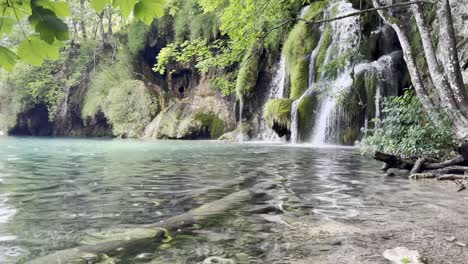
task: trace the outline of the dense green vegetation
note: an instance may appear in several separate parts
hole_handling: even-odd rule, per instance
[[[300,13],[305,21],[321,20],[327,14],[332,17],[337,14],[336,8],[330,8],[330,1],[204,0],[141,0],[123,1],[117,0],[67,1],[34,0],[18,3],[4,2],[4,17],[0,26],[3,40],[0,50],[0,66],[12,72],[3,71],[0,86],[0,130],[8,130],[17,124],[16,115],[38,106],[47,107],[50,123],[60,114],[73,107],[84,127],[91,126],[104,117],[104,122],[113,132],[113,136],[142,137],[146,129],[159,113],[166,113],[162,125],[154,122],[155,130],[172,127],[165,137],[184,137],[177,132],[190,130],[191,135],[203,134],[203,128],[214,138],[235,125],[237,117],[230,116],[224,111],[210,111],[211,103],[239,112],[240,104],[231,101],[240,100],[250,112],[241,117],[249,119],[262,114],[271,128],[274,123],[290,130],[292,101],[297,99],[307,90],[311,78],[333,80],[350,61],[372,60],[384,45],[374,34],[370,19],[377,20],[377,14],[370,18],[368,13],[360,18],[364,40],[357,49],[351,48],[345,52],[339,51],[338,44],[331,46],[335,33],[331,24],[309,25],[297,18]],[[452,144],[454,136],[451,131],[431,125],[431,115],[420,109],[415,96],[405,95],[404,99],[393,99],[385,103],[384,119],[370,127],[362,144],[366,152],[377,150],[408,155],[442,156],[443,145]],[[371,118],[375,116],[376,72],[367,72],[363,75],[353,74],[353,89],[340,95],[330,94],[328,82],[312,87],[313,91],[298,104],[298,126],[300,139],[310,139],[321,98],[328,95],[339,97],[338,106],[343,113],[339,143],[349,144],[361,136],[359,129],[363,124],[364,115]],[[286,63],[285,99],[274,99],[263,105],[257,105],[268,81],[274,78],[272,65],[279,61],[280,54],[284,55]],[[412,51],[422,49],[421,37],[414,25],[411,40]],[[422,56],[415,57],[423,72],[427,70],[427,64]],[[430,22],[435,20],[433,8],[424,8]],[[408,117],[402,124],[390,118],[395,115]],[[245,123],[249,134],[256,124]],[[315,61],[311,64],[311,52],[317,50]],[[201,108],[190,105],[196,97]],[[412,131],[411,136],[400,136],[406,130]],[[24,10],[19,17],[14,13]],[[193,92],[196,85],[203,87]],[[371,3],[365,2],[365,7],[371,7]],[[309,71],[310,65],[314,65],[314,71]],[[188,125],[192,121],[197,125],[192,127]],[[203,102],[200,97],[211,98]],[[450,120],[441,119],[448,124]]]
[[[407,157],[416,157],[421,156],[437,158],[442,158],[448,156],[455,148],[457,142],[454,132],[451,128],[451,122],[445,109],[434,109],[434,112],[429,115],[425,113],[418,98],[411,91],[407,91],[403,96],[385,99],[383,112],[384,116],[381,120],[375,120],[375,127],[364,131],[367,135],[361,143],[361,148],[364,153],[372,154],[375,151],[380,151],[391,154],[400,155]]]
[[[15,42],[7,42],[5,46],[0,46],[0,67],[4,68],[11,71],[18,60],[20,60],[30,64],[39,65],[46,59],[59,59],[59,50],[70,37],[68,27],[64,20],[72,14],[68,3],[64,1],[36,0],[16,1],[3,0],[0,4],[3,7],[0,28],[0,34],[8,34],[14,31],[15,27],[19,28],[21,37],[15,37]],[[132,1],[108,0],[91,0],[90,5],[95,11],[99,13],[103,12],[106,7],[119,9],[122,17],[126,18],[133,12],[134,17],[150,25],[154,18],[163,16],[164,10],[164,0],[136,0]],[[73,17],[79,19],[84,24],[85,17]],[[84,1],[80,2],[81,11],[83,11]],[[75,27],[76,20],[73,22]]]

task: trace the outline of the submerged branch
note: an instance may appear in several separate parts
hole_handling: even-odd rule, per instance
[[[183,228],[203,223],[215,217],[219,217],[227,212],[243,205],[256,197],[265,195],[268,190],[276,187],[275,183],[271,181],[266,181],[256,184],[250,188],[232,193],[220,199],[205,204],[180,215],[175,216],[154,224],[142,225],[136,227],[125,229],[116,237],[101,241],[91,244],[63,250],[32,260],[29,264],[80,263],[92,263],[99,262],[103,257],[120,255],[131,247],[137,246],[146,243],[162,241],[170,232],[178,231]]]

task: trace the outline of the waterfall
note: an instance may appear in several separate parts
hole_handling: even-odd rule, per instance
[[[294,101],[291,108],[291,143],[295,144],[298,143],[298,107],[303,98],[309,95],[313,92],[315,79],[315,64],[319,49],[323,41],[323,38],[320,38],[319,42],[311,54],[309,66],[309,86],[307,90],[303,94],[300,98]],[[322,32],[322,27],[321,30]]]
[[[244,140],[243,128],[242,124],[242,120],[243,104],[243,100],[242,96],[239,96],[239,122],[238,127],[239,133],[238,133],[236,138],[237,142],[243,142]]]
[[[70,90],[70,86],[68,84],[65,89],[65,93],[63,101],[60,107],[59,112],[58,112],[60,117],[66,117],[67,114],[69,109],[68,101],[69,101]]]
[[[276,99],[283,98],[284,92],[286,73],[286,57],[282,53],[279,63],[273,82],[273,89],[270,90],[269,99]]]
[[[382,103],[382,98],[390,96],[397,96],[399,88],[399,69],[398,65],[401,60],[403,55],[401,51],[395,51],[381,57],[377,60],[369,63],[362,63],[358,64],[355,68],[356,76],[363,74],[367,75],[372,74],[376,78],[375,97],[375,117],[377,121],[381,119]]]
[[[343,73],[335,80],[331,81],[331,86],[325,88],[331,89],[334,94],[330,95],[326,95],[319,103],[320,107],[318,111],[317,117],[314,123],[314,128],[311,140],[311,143],[318,146],[326,144],[335,143],[336,137],[339,133],[340,128],[341,126],[339,118],[340,112],[337,108],[337,103],[336,96],[340,93],[352,87],[353,81],[351,76],[351,72],[347,70]]]
[[[277,66],[269,92],[267,96],[266,101],[273,99],[278,99],[283,98],[284,94],[285,83],[286,73],[286,57],[282,54]],[[280,141],[279,136],[271,129],[266,125],[266,120],[262,117],[260,124],[260,130],[259,137],[261,140],[268,141],[276,142]]]
[[[352,68],[349,61],[347,61],[344,69],[340,70],[334,80],[328,77],[326,71],[322,71],[319,80],[315,80],[316,66],[316,59],[324,40],[323,33],[316,47],[313,51],[310,58],[309,75],[309,84],[308,88],[301,96],[301,97],[293,102],[291,112],[291,143],[297,143],[299,138],[298,125],[298,107],[303,98],[310,95],[320,87],[332,91],[323,96],[319,103],[319,110],[314,125],[311,141],[317,145],[321,145],[328,141],[328,135],[336,133],[339,128],[336,107],[336,96],[343,91],[350,88],[352,84],[351,72]],[[333,61],[340,56],[344,56],[348,52],[354,52],[358,47],[358,35],[360,28],[359,19],[355,17],[348,18],[331,22],[332,32],[332,42],[327,48],[323,65]],[[356,11],[349,2],[340,1],[328,7],[323,18],[330,18],[332,12],[337,16],[342,16]],[[321,32],[323,32],[326,25],[322,25]]]
[[[339,134],[341,125],[340,116],[340,112],[337,108],[337,96],[352,87],[353,82],[352,75],[353,65],[347,60],[343,69],[338,70],[336,79],[332,79],[328,76],[326,71],[322,71],[320,78],[320,87],[324,87],[328,92],[323,95],[319,103],[319,109],[314,123],[314,127],[311,140],[312,144],[316,145],[320,145],[332,143],[336,143],[336,138]],[[355,53],[359,47],[359,37],[360,25],[358,17],[351,17],[331,22],[330,24],[333,33],[331,43],[327,49],[323,66],[345,55]],[[328,9],[328,14],[331,11],[337,14],[334,16],[342,16],[356,11],[352,6],[352,4],[344,1],[340,1]]]

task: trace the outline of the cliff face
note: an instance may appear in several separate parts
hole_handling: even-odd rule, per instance
[[[80,73],[79,81],[61,88],[63,95],[52,107],[36,104],[13,114],[17,122],[7,130],[11,134],[66,136],[98,136],[159,138],[179,139],[218,138],[229,131],[223,138],[231,140],[250,138],[266,140],[287,140],[320,144],[352,144],[362,136],[361,129],[372,125],[372,120],[382,117],[382,98],[401,94],[403,89],[410,86],[409,80],[398,39],[392,29],[381,21],[377,14],[370,13],[359,17],[355,17],[311,27],[299,22],[293,27],[277,50],[261,50],[249,59],[250,68],[240,70],[255,76],[255,82],[241,87],[236,95],[223,96],[219,88],[212,81],[220,72],[200,73],[192,63],[171,65],[171,74],[159,74],[152,71],[156,56],[162,48],[173,41],[175,33],[170,29],[173,21],[169,19],[155,23],[145,34],[138,49],[120,57],[114,53],[117,48],[121,54],[127,50],[132,37],[124,35],[126,46],[109,43],[99,48],[99,56],[88,56]],[[372,7],[371,1],[351,1],[341,0],[320,2],[304,7],[299,15],[306,19],[323,19],[347,14],[361,8]],[[455,30],[459,39],[460,62],[464,72],[465,81],[468,82],[468,0],[452,1]],[[70,52],[60,74],[70,80],[73,76],[73,68],[81,54]]]

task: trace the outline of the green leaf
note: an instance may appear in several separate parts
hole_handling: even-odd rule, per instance
[[[134,8],[134,13],[135,17],[139,19],[148,25],[150,25],[154,19],[154,18],[158,18],[163,16],[164,14],[164,4],[165,0],[142,0],[136,4]]]
[[[55,17],[47,16],[43,20],[36,25],[35,29],[40,35],[41,39],[45,41],[51,45],[55,39],[63,41],[68,40],[69,36],[68,29],[66,25],[60,20]]]
[[[15,20],[11,18],[5,17],[1,18],[0,19],[0,25],[1,23],[0,31],[0,35],[10,33],[12,29],[15,22]]]
[[[33,12],[29,19],[30,24],[34,27],[36,32],[40,34],[40,38],[45,41],[52,45],[55,39],[63,41],[68,40],[69,36],[68,29],[67,25],[60,19],[56,15],[53,11],[37,6],[33,7]]]
[[[126,18],[127,17],[128,17],[130,13],[133,9],[138,0],[114,0],[113,3],[113,7],[119,7],[121,11],[122,16]]]
[[[58,16],[61,17],[66,17],[71,15],[70,9],[67,2],[54,2],[47,0],[36,0],[35,3],[36,5],[52,11]]]
[[[111,0],[91,0],[90,5],[95,11],[99,13],[103,11],[104,7],[111,4]]]
[[[17,15],[19,19],[23,18],[26,15],[31,15],[32,13],[32,7],[31,0],[18,0],[16,1],[9,1],[9,4],[5,14],[8,14],[12,16],[15,16]],[[15,14],[15,9],[16,11],[16,15]]]
[[[41,38],[39,35],[32,35],[26,40],[22,42],[18,48],[18,54],[21,59],[22,60],[30,64],[37,65],[41,65],[45,59],[55,60],[59,58],[59,49],[62,47],[63,43],[55,40],[52,44],[50,44],[43,40]]]
[[[2,46],[0,46],[0,67],[1,67],[9,71],[12,71],[16,62],[18,58],[18,56],[10,50],[9,49]]]

